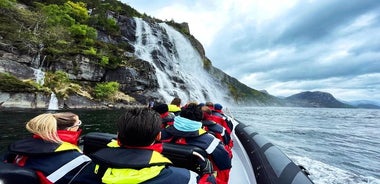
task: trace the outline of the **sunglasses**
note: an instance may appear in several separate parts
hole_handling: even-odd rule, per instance
[[[75,127],[79,127],[82,123],[82,121],[80,119],[79,122],[76,124],[67,128],[68,129]]]

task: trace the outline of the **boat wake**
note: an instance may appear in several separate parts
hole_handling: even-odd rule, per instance
[[[299,165],[307,166],[307,168],[311,175],[309,176],[315,184],[327,184],[325,183],[334,184],[343,184],[341,183],[350,184],[380,184],[380,179],[369,176],[362,176],[349,171],[344,170],[322,162],[305,157],[301,156],[289,156],[293,161]]]

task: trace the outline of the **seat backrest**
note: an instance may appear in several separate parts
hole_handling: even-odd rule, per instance
[[[26,168],[17,166],[17,165],[9,163],[0,162],[0,183],[3,184],[39,184],[39,179],[37,175],[33,170]]]
[[[204,159],[207,159],[207,155],[206,151],[196,146],[184,145],[169,143],[163,143],[163,150],[162,154],[164,155],[171,160],[174,165],[174,166],[186,168],[196,172],[200,173],[200,162],[204,161]]]
[[[112,140],[117,138],[116,134],[105,133],[97,132],[92,132],[83,136],[80,141],[80,144],[83,145],[83,153],[88,155],[97,151],[103,148],[106,148],[108,143],[110,143]]]
[[[163,143],[163,149],[162,154],[171,160],[174,166],[186,168],[196,172],[200,171],[199,164],[202,158],[207,158],[207,154],[204,150],[200,148],[195,146],[185,145],[180,145],[172,143]],[[92,132],[85,135],[81,138],[81,143],[83,146],[83,152],[88,155],[93,153],[103,148],[106,148],[108,143],[117,138],[118,137],[114,134],[96,132]]]

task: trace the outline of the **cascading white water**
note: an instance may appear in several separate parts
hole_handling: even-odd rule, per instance
[[[49,110],[57,110],[59,109],[58,104],[58,100],[55,94],[55,93],[52,92],[50,98],[48,109]]]
[[[189,40],[176,30],[164,23],[156,24],[157,28],[152,29],[148,23],[139,18],[135,18],[136,26],[136,42],[134,43],[135,49],[135,55],[141,59],[151,62],[155,68],[158,81],[160,87],[158,91],[165,101],[169,102],[176,96],[180,97],[184,102],[191,101],[204,102],[209,101],[223,103],[227,95],[222,89],[223,89],[218,82],[213,79],[211,75],[204,71],[202,59],[197,51],[194,49]],[[161,54],[156,55],[163,64],[158,67],[151,54],[158,50]],[[174,76],[185,82],[186,91],[181,88],[180,84],[179,84],[169,78]],[[168,41],[173,45],[173,51],[170,51],[162,44]]]
[[[45,71],[44,73],[41,69],[37,69],[33,68],[34,72],[34,75],[36,79],[36,83],[37,83],[42,86],[44,85],[44,83]]]
[[[41,68],[33,68],[35,79],[36,77],[36,83],[37,83],[42,86],[44,85],[45,72],[43,72]],[[50,110],[58,110],[58,100],[55,94],[55,93],[52,92],[50,98],[48,108]],[[40,57],[39,53],[36,57],[35,61],[32,63],[36,63],[36,61],[39,61]],[[34,65],[38,66],[38,64],[36,64]]]

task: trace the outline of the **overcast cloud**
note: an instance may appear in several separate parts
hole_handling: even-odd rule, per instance
[[[213,65],[254,89],[267,90],[270,94],[278,96],[288,96],[305,91],[322,91],[331,93],[340,100],[372,100],[380,102],[380,1],[376,0],[279,0],[169,0],[152,1],[148,0],[122,0],[140,12],[164,20],[172,20],[189,23],[190,31],[203,45],[207,56],[212,61]]]

